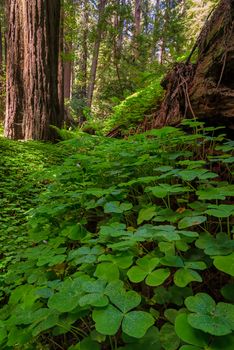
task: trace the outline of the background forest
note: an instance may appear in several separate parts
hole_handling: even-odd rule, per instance
[[[234,350],[234,228],[233,141],[231,137],[233,111],[234,33],[234,0],[8,0],[0,2],[0,116],[3,128],[0,142],[0,349],[7,350]],[[189,95],[191,78],[196,95]],[[157,124],[162,110],[166,122]],[[171,116],[176,119],[167,123]]]
[[[106,126],[102,123],[115,112],[114,120],[107,121],[106,129],[113,127],[121,113],[121,103],[125,98],[146,87],[149,87],[142,95],[142,101],[139,101],[139,110],[135,111],[133,118],[142,118],[142,112],[155,103],[155,99],[160,93],[159,82],[162,76],[173,63],[183,59],[188,55],[194,44],[202,26],[217,0],[204,1],[200,0],[136,0],[81,1],[65,0],[62,8],[60,36],[62,41],[60,48],[60,58],[63,64],[64,80],[65,116],[68,125],[73,123],[81,125],[85,121],[84,127],[88,129],[91,127],[100,131]],[[6,60],[6,13],[4,9],[4,1],[1,1],[0,54],[0,65],[2,86],[1,93],[1,118],[4,119],[5,109],[5,91],[4,87]],[[28,68],[28,62],[20,63],[20,55],[18,61],[19,66],[25,64]],[[17,24],[12,22],[13,27]],[[13,46],[10,55],[14,50]],[[19,45],[19,40],[15,45]],[[63,95],[60,90],[59,95]]]

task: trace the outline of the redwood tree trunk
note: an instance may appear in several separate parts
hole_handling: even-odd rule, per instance
[[[6,108],[5,131],[5,136],[14,139],[23,139],[23,131],[22,127],[24,111],[23,102],[24,93],[23,88],[24,87],[22,69],[23,64],[22,29],[22,9],[19,0],[13,0],[7,3],[8,32],[7,35],[7,54],[6,61],[7,65],[6,70],[7,70],[6,93]]]
[[[54,138],[54,132],[49,125],[61,126],[62,119],[60,113],[58,94],[58,67],[59,45],[60,4],[60,0],[13,0],[8,2],[9,12],[9,18],[7,68],[7,102],[6,111],[5,134],[8,138],[21,139],[47,140]]]
[[[3,52],[2,37],[3,39],[2,34],[2,28],[1,19],[0,21],[0,75],[2,74],[3,58]]]

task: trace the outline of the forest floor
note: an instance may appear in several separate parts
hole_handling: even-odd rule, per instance
[[[53,144],[37,142],[23,142],[10,140],[0,137],[0,229],[0,242],[1,246],[0,255],[0,270],[4,269],[7,264],[14,259],[15,254],[22,248],[28,247],[27,218],[27,214],[29,210],[37,206],[39,194],[44,190],[47,185],[43,180],[45,172],[55,165],[62,164],[65,158],[69,153],[63,148]]]
[[[234,157],[233,152],[234,142],[225,138],[219,128],[205,127],[201,122],[185,120],[182,128],[167,127],[123,139],[115,139],[81,133],[74,138],[55,145],[37,142],[17,142],[0,138],[1,213],[0,336],[0,349],[11,350],[143,350],[184,350],[191,349],[232,350],[234,346],[234,305],[234,286],[232,276],[234,276],[233,206],[234,186],[232,182]],[[209,313],[215,309],[219,317],[214,318]],[[207,318],[208,322],[200,322],[200,318]]]

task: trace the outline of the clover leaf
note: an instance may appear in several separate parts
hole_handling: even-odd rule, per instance
[[[118,213],[120,214],[131,209],[132,209],[133,205],[130,203],[126,203],[128,202],[121,203],[118,201],[112,201],[114,202],[109,202],[104,205],[104,212],[107,213]]]
[[[109,301],[106,295],[104,295],[105,290],[106,282],[102,280],[98,280],[94,281],[90,281],[86,282],[83,286],[83,291],[87,293],[88,294],[83,295],[79,300],[79,304],[82,308],[82,306],[90,305],[98,307],[102,307],[108,305]]]
[[[63,282],[60,287],[58,292],[53,295],[49,298],[48,303],[49,308],[54,309],[61,312],[69,312],[76,308],[79,304],[79,299],[82,295],[83,291],[82,289],[83,283],[87,283],[88,279],[90,278],[84,275],[77,278],[73,280],[68,279]]]
[[[187,216],[189,217],[185,217],[179,221],[178,226],[179,229],[182,229],[196,225],[199,225],[207,220],[208,219],[204,216]]]
[[[154,271],[150,274],[148,276],[146,279],[146,284],[150,286],[158,286],[164,283],[164,282],[170,275],[170,270],[166,268],[161,268]]]
[[[234,196],[234,185],[225,185],[227,186],[222,185],[224,186],[214,187],[208,187],[204,189],[198,190],[196,193],[198,196],[200,200],[226,200],[224,199],[228,196]]]
[[[117,280],[119,277],[119,270],[117,266],[111,262],[103,262],[99,264],[98,264],[96,269],[94,275],[95,276],[101,279],[105,280],[109,282],[113,280]]]
[[[193,328],[188,322],[188,315],[185,313],[181,313],[176,317],[175,324],[175,331],[179,338],[184,342],[195,346],[202,347],[202,348],[207,345],[209,344],[209,336],[201,331]]]
[[[93,311],[92,316],[92,317],[95,322],[95,327],[98,332],[105,335],[115,335],[117,332],[121,324],[123,317],[123,316],[122,312],[112,305],[108,305],[105,309],[98,310],[98,309]]]
[[[168,196],[169,195],[173,195],[180,194],[182,193],[191,191],[189,187],[186,187],[179,184],[169,185],[171,184],[162,183],[157,186],[152,187],[148,187],[146,190],[146,192],[152,192],[153,195],[158,198],[164,198]]]
[[[195,271],[193,270],[202,270],[206,269],[206,265],[204,262],[196,261],[184,261],[178,256],[166,256],[162,258],[161,257],[160,263],[163,265],[180,268],[175,272],[174,277],[174,281],[175,285],[181,288],[187,286],[190,282],[194,281],[201,282],[202,280],[201,276]]]
[[[141,300],[141,298],[139,294],[134,291],[129,291],[127,292],[123,289],[117,293],[110,295],[109,296],[112,303],[116,306],[125,314],[132,309],[136,307],[140,304]]]
[[[159,241],[163,240],[168,241],[175,241],[180,240],[180,236],[178,235],[178,231],[176,231],[176,228],[172,225],[160,225],[156,226],[153,226],[152,229],[152,239],[158,240]]]
[[[156,209],[155,206],[149,206],[151,207],[143,208],[139,211],[137,222],[138,226],[139,225],[144,221],[146,221],[151,220],[156,213]]]
[[[175,334],[174,326],[169,323],[166,323],[161,327],[160,332],[160,339],[163,349],[168,350],[176,350],[178,347],[180,343],[180,340],[176,333]]]
[[[125,313],[122,312],[112,305],[108,305],[105,309],[94,310],[92,316],[95,323],[96,330],[100,333],[106,335],[112,335],[116,334],[122,322],[122,330],[128,335],[132,337],[138,338],[142,338],[145,334],[148,329],[154,324],[154,319],[152,315],[146,312],[142,311],[133,311]]]
[[[129,270],[127,274],[131,282],[138,283],[144,280],[148,274],[149,275],[152,272],[159,263],[161,261],[157,258],[152,258],[149,256],[145,256],[144,258],[138,259],[136,263],[139,266],[134,266]]]
[[[224,272],[232,276],[234,276],[234,253],[232,253],[232,254],[224,256],[217,256],[214,258],[214,262],[213,262],[215,267],[219,270]]]
[[[98,259],[99,262],[110,261],[121,269],[125,269],[129,268],[132,264],[133,256],[131,253],[127,252],[124,252],[120,254],[117,253],[114,255],[109,254],[101,255]]]
[[[86,337],[80,342],[75,345],[72,346],[67,349],[69,350],[100,350],[101,348],[101,346],[95,341],[90,337]]]
[[[234,305],[220,302],[216,305],[214,301],[208,294],[203,293],[199,293],[194,296],[186,297],[185,304],[186,306],[192,313],[188,315],[188,322],[192,327],[213,335],[220,336],[230,334],[234,328]]]
[[[67,289],[69,290],[64,290],[57,293],[50,297],[49,301],[48,299],[48,304],[49,308],[55,309],[61,312],[69,312],[76,308],[79,304],[79,296],[81,296],[81,294],[79,290]]]
[[[160,342],[159,333],[158,329],[156,327],[152,326],[147,331],[145,335],[141,338],[133,338],[123,333],[122,337],[125,342],[130,344],[123,346],[125,347],[117,348],[120,350],[140,350],[144,349],[151,350],[161,350],[161,346]]]
[[[138,283],[142,281],[146,278],[146,284],[150,286],[157,286],[163,284],[164,281],[168,278],[170,274],[170,270],[168,269],[160,269],[154,270],[157,265],[159,264],[160,260],[157,258],[151,258],[148,256],[146,256],[142,258],[137,260],[137,265],[139,266],[134,266],[129,270],[127,274],[131,282]]]
[[[211,235],[206,233],[202,233],[195,243],[196,246],[201,249],[204,249],[204,252],[208,255],[227,255],[231,253],[233,251],[234,247],[234,241],[231,241],[226,234],[222,233],[217,234],[215,238]]]
[[[189,283],[194,281],[198,282],[202,282],[202,277],[195,271],[191,269],[187,268],[179,268],[175,273],[174,278],[174,282],[176,286],[180,287],[184,287],[188,285]]]
[[[132,337],[138,338],[142,338],[145,334],[148,329],[154,324],[154,319],[152,315],[146,312],[142,311],[134,311],[127,313],[124,317],[122,325],[122,330],[127,334]]]
[[[234,214],[234,205],[222,204],[220,205],[209,205],[207,210],[205,212],[206,214],[211,215],[215,217],[222,218],[226,218]]]
[[[185,303],[186,307],[190,310],[189,311],[200,313],[213,313],[216,305],[214,300],[207,294],[203,293],[199,293],[195,296],[191,296],[187,298],[186,297]]]

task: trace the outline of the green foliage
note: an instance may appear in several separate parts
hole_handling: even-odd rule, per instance
[[[161,78],[158,78],[153,80],[150,84],[138,91],[132,95],[128,96],[127,98],[114,108],[114,112],[112,116],[107,119],[105,123],[105,131],[107,132],[117,127],[119,127],[122,133],[127,133],[131,129],[135,129],[140,122],[144,120],[144,117],[147,117],[147,113],[150,114],[154,108],[156,108],[162,96],[162,92],[163,90],[160,84]]]
[[[233,207],[231,203],[233,192],[231,181],[233,152],[233,144],[222,136],[211,137],[206,129],[196,123],[189,121],[191,127],[195,124],[196,133],[187,134],[178,128],[168,127],[121,140],[81,134],[76,138],[61,142],[60,147],[73,154],[66,158],[62,166],[55,166],[42,176],[48,184],[29,213],[28,227],[30,243],[9,266],[2,282],[2,290],[0,318],[0,346],[5,349],[52,349],[61,347],[72,350],[78,349],[161,350],[221,350],[232,350],[234,345],[233,326],[232,284],[233,268],[233,233],[231,226]],[[10,227],[9,220],[5,228]]]
[[[53,165],[62,163],[65,156],[69,154],[67,150],[58,146],[36,142],[22,142],[10,141],[0,137],[0,147],[1,151],[0,168],[0,176],[1,180],[0,191],[1,195],[0,204],[1,217],[0,220],[1,224],[0,231],[1,248],[0,252],[1,256],[0,271],[4,270],[6,265],[15,258],[16,252],[22,248],[26,248],[28,244],[27,229],[26,224],[28,211],[36,205],[38,196],[44,189],[47,185],[47,181],[42,174]]]

